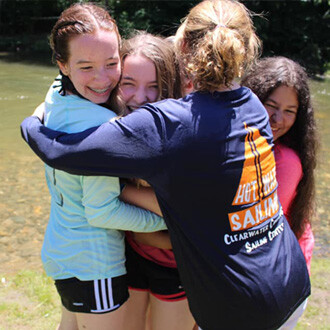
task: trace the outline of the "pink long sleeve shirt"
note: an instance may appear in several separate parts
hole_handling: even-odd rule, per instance
[[[288,211],[291,203],[296,195],[296,189],[302,177],[302,167],[300,159],[297,153],[292,149],[278,142],[275,145],[276,174],[276,176],[278,183],[278,194],[284,213],[290,224],[292,223]],[[314,244],[314,238],[310,223],[305,226],[305,230],[299,240],[299,244],[305,257],[309,273],[310,273],[311,261]]]

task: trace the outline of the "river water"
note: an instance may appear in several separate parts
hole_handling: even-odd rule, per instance
[[[50,200],[44,177],[44,170],[42,162],[36,157],[21,138],[20,134],[19,125],[24,118],[32,113],[35,107],[42,102],[49,87],[58,71],[54,66],[37,64],[23,59],[16,60],[5,54],[0,54],[0,109],[1,113],[0,128],[0,209],[0,275],[13,273],[23,269],[41,269],[40,252],[44,233],[48,217]],[[320,155],[320,161],[317,172],[317,187],[318,217],[312,220],[316,241],[314,256],[329,257],[330,217],[329,187],[330,183],[330,134],[329,130],[330,118],[329,108],[330,100],[330,77],[324,80],[312,82],[312,93],[322,141],[322,149]]]

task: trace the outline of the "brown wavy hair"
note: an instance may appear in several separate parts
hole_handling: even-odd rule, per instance
[[[55,63],[60,62],[64,64],[68,62],[70,54],[69,51],[69,43],[71,39],[77,36],[85,34],[93,34],[96,30],[101,29],[107,31],[113,31],[116,33],[118,40],[118,48],[120,45],[120,37],[117,26],[115,21],[106,10],[98,5],[95,5],[91,3],[75,3],[61,13],[51,32],[49,40],[53,55],[53,62]],[[70,79],[61,72],[62,77],[61,81],[63,91],[69,90],[74,93],[80,95],[75,89]]]
[[[315,178],[314,171],[316,166],[317,160],[316,156],[319,143],[318,142],[317,131],[308,83],[308,77],[304,69],[297,63],[285,57],[268,57],[258,61],[248,74],[242,80],[242,85],[250,88],[258,97],[263,104],[272,92],[277,88],[282,85],[294,88],[297,94],[299,106],[296,119],[293,125],[285,135],[279,138],[280,142],[295,150],[298,154],[302,164],[303,176],[297,188],[296,195],[289,208],[290,219],[292,229],[298,238],[302,235],[306,222],[310,222],[311,217],[315,214]]]
[[[168,40],[163,37],[150,34],[144,31],[135,31],[129,39],[123,41],[122,47],[120,51],[120,55],[122,63],[122,69],[124,66],[125,58],[129,55],[140,55],[145,57],[155,64],[157,81],[159,88],[158,100],[169,98],[173,98],[177,99],[183,96],[180,70],[177,62],[173,44]],[[119,85],[112,94],[110,101],[111,107],[115,109],[117,113],[125,114],[126,107],[123,102],[119,97],[118,91]]]
[[[225,86],[229,87],[234,79],[241,76],[259,54],[261,43],[257,36],[251,19],[252,13],[242,4],[237,1],[231,0],[206,0],[193,7],[178,30],[176,36],[176,46],[179,58],[182,60],[182,65],[191,78],[196,91],[208,91],[212,92],[216,90],[221,86]]]

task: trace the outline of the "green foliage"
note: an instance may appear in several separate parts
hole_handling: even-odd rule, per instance
[[[263,42],[263,56],[281,55],[289,57],[301,63],[312,74],[322,74],[327,70],[327,65],[330,61],[330,45],[328,39],[330,32],[330,11],[327,1],[244,1],[244,4],[252,11],[259,14],[263,14],[263,18],[256,16],[254,22],[259,36]]]
[[[57,7],[57,1],[29,0],[26,1],[22,0],[10,1],[12,0],[2,0],[0,3],[0,35],[6,36],[10,36],[24,33],[27,34],[36,34],[44,32],[49,32],[51,28],[56,21],[57,17],[63,9],[63,7]]]
[[[123,36],[126,38],[133,29],[142,30],[146,30],[151,33],[160,34],[166,36],[174,34],[181,20],[187,13],[189,9],[199,1],[155,1],[145,0],[143,1],[120,1],[112,2],[112,10],[111,12],[117,21],[118,25]]]
[[[5,36],[0,38],[0,51],[22,52],[35,53],[44,53],[42,54],[48,53],[50,58],[51,53],[47,34],[32,35],[20,34],[22,35],[10,36]]]
[[[242,1],[248,8],[257,13],[263,13],[264,19],[259,16],[254,17],[254,21],[258,34],[263,42],[264,56],[275,55],[287,56],[299,62],[306,67],[311,74],[322,74],[326,71],[327,65],[330,61],[330,48],[328,40],[330,33],[330,12],[328,0],[301,0],[299,1]],[[161,34],[167,36],[174,34],[182,19],[199,0],[164,1],[150,0],[137,1],[121,0],[96,0],[95,3],[99,3],[108,8],[111,14],[116,20],[123,37],[127,37],[133,29],[146,30],[151,33]],[[22,36],[24,30],[25,35],[34,35],[42,33],[49,33],[58,16],[66,8],[78,0],[59,0],[55,1],[49,0],[0,0],[0,33],[1,39],[11,37]],[[43,46],[39,44],[35,50],[44,50]],[[9,42],[7,50],[13,50],[13,46]],[[0,42],[0,50],[3,50],[4,42]],[[87,2],[87,0],[82,0],[79,2]],[[26,46],[31,48],[31,43]]]

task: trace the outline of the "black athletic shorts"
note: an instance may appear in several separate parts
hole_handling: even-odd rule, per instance
[[[128,283],[129,289],[141,291],[147,291],[157,298],[164,301],[178,301],[186,298],[186,294],[181,283],[181,282],[177,268],[165,267],[157,264],[141,256],[126,242],[126,264]]]
[[[97,280],[85,281],[81,281],[76,278],[71,278],[60,280],[55,280],[55,285],[60,296],[63,306],[68,310],[72,312],[91,313],[101,314],[113,311],[119,308],[129,297],[126,275],[117,277]]]

